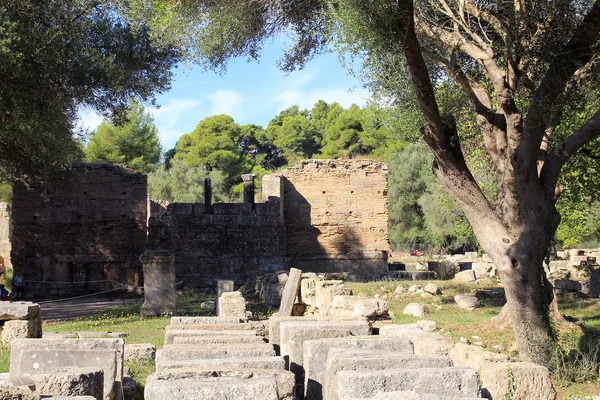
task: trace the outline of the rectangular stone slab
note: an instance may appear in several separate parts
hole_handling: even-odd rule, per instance
[[[192,330],[211,330],[215,331],[234,330],[238,330],[253,331],[257,334],[264,337],[268,336],[268,321],[251,321],[244,323],[213,324],[174,325],[169,325],[166,327],[166,331],[173,330],[183,330],[187,329]]]
[[[295,268],[291,268],[289,274],[283,293],[281,297],[281,302],[278,314],[280,316],[292,316],[292,309],[299,290],[302,271]]]
[[[267,344],[234,345],[219,345],[195,346],[171,344],[164,347],[163,349],[157,350],[156,361],[157,365],[164,361],[168,362],[177,361],[224,358],[239,357],[274,357],[275,353],[271,345]]]
[[[164,361],[161,363],[156,365],[156,371],[162,371],[172,369],[195,367],[204,368],[211,368],[216,370],[223,369],[272,369],[285,370],[285,363],[282,357],[276,356],[270,357],[249,357],[235,358],[211,359],[175,361],[171,362]]]
[[[370,327],[367,321],[361,321],[316,322],[307,323],[287,322],[281,323],[281,353],[290,369],[296,376],[298,386],[302,388],[304,381],[303,354],[303,341],[327,338],[368,335],[370,332]]]
[[[225,344],[235,345],[238,344],[265,344],[266,342],[264,338],[253,335],[223,335],[219,336],[207,335],[202,336],[175,336],[173,339],[173,344],[205,345],[216,344],[216,345]]]
[[[342,316],[338,317],[326,316],[312,316],[302,317],[282,316],[274,315],[269,318],[269,342],[276,345],[280,345],[280,324],[283,322],[315,322],[338,321],[366,321],[366,319],[361,317],[356,317]]]
[[[414,391],[396,391],[392,392],[382,392],[374,397],[364,398],[347,398],[343,400],[481,400],[481,398],[474,397],[460,398],[451,397],[434,395],[435,394],[428,394],[418,393]]]
[[[218,335],[222,337],[257,337],[255,332],[251,330],[233,330],[221,331],[211,330],[189,329],[167,329],[165,332],[165,340],[164,344],[166,345],[174,343],[175,338],[180,337],[208,337]]]
[[[0,304],[0,320],[21,320],[32,319],[38,316],[40,311],[40,305],[35,303],[29,302],[14,302],[2,301]]]
[[[200,399],[220,399],[241,400],[252,399],[279,400],[276,379],[272,376],[254,376],[248,373],[239,377],[208,377],[202,378],[192,375],[187,377],[182,376],[177,379],[170,375],[165,376],[161,371],[147,377],[144,394],[144,400],[154,400],[179,399],[183,400]]]
[[[331,348],[360,349],[368,349],[373,351],[382,350],[407,354],[414,354],[412,343],[406,339],[401,338],[367,335],[369,336],[357,336],[304,341],[303,347],[303,359],[305,375],[305,393],[311,392],[311,398],[321,399],[321,389],[325,382],[327,366],[328,353]]]
[[[195,325],[218,324],[238,324],[246,321],[238,317],[172,317],[169,325]]]
[[[105,399],[112,399],[116,394],[114,392],[115,382],[119,388],[123,375],[124,340],[120,339],[21,339],[13,342],[11,349],[10,370],[11,376],[17,377],[38,372],[45,373],[50,370],[63,367],[100,367],[104,372],[104,389]]]
[[[323,389],[324,398],[328,400],[338,400],[337,383],[337,373],[340,371],[350,370],[355,371],[373,371],[394,369],[444,368],[453,366],[452,360],[446,356],[427,356],[409,355],[400,353],[366,350],[358,350],[331,348],[328,353],[328,357],[325,382]]]
[[[465,367],[450,367],[446,368],[401,369],[378,371],[341,371],[337,373],[339,397],[343,399],[350,398],[370,398],[381,392],[404,391],[413,391],[426,394],[432,394],[454,398],[469,397],[477,397],[479,389],[479,376],[475,370]]]

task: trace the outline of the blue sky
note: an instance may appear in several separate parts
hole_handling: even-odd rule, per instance
[[[192,70],[176,69],[171,91],[157,96],[158,108],[146,107],[154,117],[154,121],[158,128],[163,148],[167,150],[173,147],[180,136],[192,131],[200,120],[212,115],[225,113],[230,115],[240,124],[252,123],[264,126],[282,110],[293,105],[309,109],[319,98],[329,102],[338,101],[345,109],[354,103],[363,106],[370,93],[363,88],[360,81],[350,75],[341,67],[336,54],[326,54],[316,57],[302,70],[286,75],[276,68],[276,62],[282,53],[284,46],[283,41],[278,41],[266,44],[259,63],[249,62],[245,59],[237,59],[230,62],[226,73],[222,76],[195,66]],[[101,117],[90,110],[80,111],[81,125],[92,131],[101,121]]]

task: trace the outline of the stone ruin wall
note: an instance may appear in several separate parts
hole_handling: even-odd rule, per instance
[[[13,186],[12,225],[12,260],[15,271],[22,271],[27,281],[50,282],[78,282],[110,280],[135,285],[141,284],[141,267],[139,256],[144,252],[146,239],[147,193],[146,175],[131,172],[108,164],[89,164],[81,163],[73,166],[72,170],[64,172],[48,183],[34,182],[29,188],[20,182]],[[27,297],[62,294],[76,294],[101,291],[114,287],[108,282],[74,284],[62,283],[27,283],[26,292]]]
[[[230,279],[240,285],[268,270],[289,269],[285,259],[285,239],[279,214],[280,210],[279,200],[254,204],[244,203],[217,203],[208,211],[202,203],[173,203],[168,205],[166,212],[154,215],[149,219],[148,234],[148,248],[152,250],[168,250],[175,258],[175,264],[177,281],[184,281],[185,288],[202,288],[215,286],[216,279]]]
[[[284,215],[287,255],[290,259],[292,267],[311,272],[349,272],[366,278],[387,273],[388,228],[387,165],[369,160],[304,160],[297,165],[282,172],[283,180]]]
[[[9,204],[5,203],[0,203],[0,256],[2,259],[0,262],[0,267],[7,269],[11,269],[10,251],[11,253],[10,230],[10,218],[11,208]],[[4,277],[0,277],[0,281]]]

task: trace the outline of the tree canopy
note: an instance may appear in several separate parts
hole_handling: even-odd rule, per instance
[[[103,121],[92,134],[85,150],[86,161],[92,162],[105,161],[133,169],[139,172],[148,173],[156,168],[160,160],[162,150],[158,135],[158,129],[154,124],[151,115],[145,112],[144,107],[134,100],[130,105],[130,109],[126,116],[126,120],[118,126],[108,121]]]
[[[0,4],[0,122],[0,179],[5,180],[49,173],[70,166],[72,160],[81,157],[80,146],[73,138],[78,107],[84,105],[95,109],[106,116],[122,116],[131,96],[147,101],[153,98],[154,92],[168,90],[173,68],[180,58],[177,51],[151,38],[148,25],[138,21],[135,26],[123,19],[123,10],[113,1],[79,0],[54,1],[4,0]]]

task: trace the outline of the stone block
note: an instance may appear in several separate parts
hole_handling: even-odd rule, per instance
[[[593,298],[600,298],[600,268],[596,268],[596,269],[591,271],[590,282],[590,297]]]
[[[508,362],[508,356],[503,354],[493,353],[488,351],[484,351],[481,346],[468,345],[460,342],[455,344],[453,348],[448,353],[455,366],[466,366],[474,369],[479,372],[480,372],[482,365],[487,362]]]
[[[441,294],[441,290],[435,284],[431,283],[428,283],[423,289],[424,292],[434,295],[438,295]]]
[[[218,312],[219,308],[219,299],[223,293],[230,292],[234,291],[234,281],[232,280],[217,280],[216,283],[217,287],[216,289],[217,293],[216,302],[215,306],[217,311],[217,315],[220,316]]]
[[[472,269],[475,274],[476,279],[486,278],[490,277],[490,274],[494,268],[494,265],[490,263],[474,262],[472,264]]]
[[[286,397],[279,397],[277,383],[274,376],[267,373],[260,374],[246,371],[231,371],[227,372],[205,371],[200,372],[191,370],[174,372],[169,371],[157,372],[147,378],[144,395],[144,400],[187,399],[216,399],[245,400],[250,399],[279,400]]]
[[[0,320],[26,320],[33,319],[39,316],[40,312],[40,305],[35,303],[29,302],[14,302],[2,301],[0,304]]]
[[[581,283],[577,281],[571,280],[565,280],[557,279],[554,283],[554,288],[561,289],[567,291],[571,291],[575,292],[577,291],[581,291],[582,287]]]
[[[214,332],[215,336],[204,335],[202,336],[179,336],[173,338],[173,344],[204,345],[216,345],[229,344],[233,345],[240,344],[266,344],[265,339],[259,336],[251,335],[220,335],[219,332]]]
[[[49,373],[58,368],[73,367],[86,368],[90,367],[102,369],[104,374],[104,399],[111,399],[119,392],[123,376],[124,343],[122,339],[66,339],[60,340],[48,339],[22,339],[14,341],[11,348],[10,363],[10,370],[11,378],[18,377],[34,373]]]
[[[350,295],[335,295],[329,307],[340,309],[345,309],[353,312],[355,303],[360,299],[359,297]]]
[[[156,357],[156,363],[157,365],[163,362],[200,360],[201,359],[208,359],[252,357],[269,357],[276,356],[272,346],[268,344],[229,345],[228,344],[218,345],[195,346],[171,344],[161,349],[157,350]]]
[[[452,367],[452,360],[446,356],[431,356],[427,357],[407,354],[384,351],[356,350],[340,349],[334,348],[329,350],[327,361],[326,379],[323,392],[327,400],[339,400],[338,394],[337,373],[341,371],[382,371],[392,369],[406,369],[439,368]]]
[[[449,279],[453,279],[458,271],[460,270],[458,264],[455,263],[448,260],[442,260],[438,262],[429,262],[429,269],[433,271],[437,274],[438,279],[446,280]]]
[[[556,399],[556,393],[552,385],[548,369],[542,366],[526,362],[507,362],[501,363],[493,362],[489,362],[482,365],[480,371],[482,386],[493,399],[504,399],[509,390],[509,375],[512,375],[513,386],[512,391],[513,395],[511,399],[544,400]]]
[[[133,362],[140,363],[150,361],[154,362],[156,354],[156,348],[153,344],[147,343],[141,344],[125,344],[124,349],[124,363]]]
[[[170,321],[170,325],[196,325],[219,324],[239,324],[245,321],[245,317],[243,318],[232,316],[220,316],[218,317],[172,317]],[[200,328],[204,330],[204,327]]]
[[[328,351],[333,348],[348,349],[367,349],[370,351],[386,351],[405,354],[413,354],[414,350],[412,343],[406,339],[391,337],[386,337],[367,335],[369,336],[359,336],[310,340],[304,342],[303,347],[303,358],[305,375],[304,379],[305,391],[308,399],[320,399],[322,395],[322,387],[325,383],[327,367]]]
[[[191,368],[196,367],[198,368],[219,370],[224,369],[235,369],[239,370],[248,369],[270,369],[285,370],[285,363],[282,357],[276,356],[270,356],[268,357],[247,357],[233,358],[211,359],[184,360],[182,361],[164,361],[156,365],[156,370],[161,371],[170,369]]]
[[[399,337],[410,340],[414,346],[414,353],[418,355],[447,355],[452,346],[446,337],[436,333],[423,331],[417,324],[398,325],[392,324],[381,326],[379,333],[382,336],[390,336]]]
[[[436,330],[437,328],[437,324],[435,321],[425,320],[420,320],[416,322],[417,326],[424,331],[428,332],[432,332]]]
[[[143,264],[144,284],[144,302],[141,308],[140,312],[142,316],[154,316],[174,313],[176,310],[176,297],[175,284],[176,278],[174,257],[166,251],[159,250],[155,251],[147,250],[139,257]]]
[[[325,279],[313,273],[305,274],[307,273],[303,274],[301,279],[300,288],[299,299],[302,304],[313,306],[311,307],[316,307],[316,283]]]
[[[246,318],[246,307],[245,300],[242,294],[238,290],[233,292],[226,292],[221,295],[217,304],[217,313],[219,317],[231,316],[241,318]]]
[[[216,302],[214,301],[205,301],[200,304],[200,308],[204,310],[215,311],[216,309]]]
[[[431,313],[431,308],[429,305],[418,303],[410,303],[404,308],[403,313],[405,315],[410,315],[414,317],[422,317],[427,315]]]
[[[280,339],[281,341],[281,354],[285,359],[290,371],[294,372],[298,378],[298,382],[303,382],[303,343],[308,340],[312,340],[350,336],[370,335],[370,326],[366,320],[361,321],[316,322],[301,323],[295,322],[285,322],[281,323]]]
[[[374,396],[369,398],[368,400],[476,400],[481,399],[478,397],[466,397],[458,398],[445,396],[441,396],[433,394],[428,394],[420,393],[413,391],[395,391],[391,392],[381,392]],[[366,400],[368,399],[362,398],[349,398],[343,400]]]
[[[38,315],[36,318],[27,320],[10,320],[5,322],[1,332],[1,340],[3,345],[9,347],[12,342],[18,339],[37,338],[41,338],[42,336],[41,318]]]
[[[274,315],[269,318],[269,343],[279,346],[280,344],[280,333],[281,323],[286,322],[306,323],[336,321],[365,321],[364,318],[353,316],[315,316],[293,317],[282,317]]]
[[[360,299],[354,303],[354,311],[355,316],[360,316],[365,317],[371,319],[383,317],[388,315],[389,308],[387,300],[377,299]]]
[[[462,282],[474,282],[478,279],[477,278],[474,271],[472,270],[467,270],[456,273],[455,278],[457,281]]]
[[[445,368],[400,369],[379,371],[338,371],[338,394],[340,398],[369,398],[381,392],[406,391],[414,391],[418,393],[432,394],[454,398],[468,397],[476,398],[479,391],[479,376],[475,370],[465,367],[451,367]]]
[[[176,338],[181,337],[196,337],[220,335],[221,337],[232,336],[256,336],[256,332],[250,329],[242,330],[228,330],[226,331],[210,329],[202,330],[204,329],[166,329],[165,334],[165,338],[164,345],[173,344]],[[213,327],[213,325],[207,325],[207,327]],[[232,325],[229,329],[235,329]],[[185,326],[174,326],[177,328]],[[239,324],[240,326],[244,326],[243,324]]]
[[[96,368],[89,367],[87,368],[68,368],[53,370],[46,373],[35,373],[27,376],[32,379],[35,385],[35,392],[44,396],[67,396],[70,398],[74,396],[90,396],[97,400],[102,400],[104,396],[104,370]]]
[[[463,294],[458,294],[454,296],[454,299],[457,304],[459,308],[466,309],[470,311],[475,310],[473,309],[479,308],[480,304],[479,300],[476,296],[472,296]]]
[[[335,296],[340,295],[352,295],[351,289],[345,286],[343,281],[339,280],[327,280],[323,281],[319,281],[315,283],[316,307],[322,309],[328,306],[332,301]]]
[[[302,272],[301,270],[295,268],[291,268],[287,281],[285,284],[284,290],[281,299],[281,303],[280,308],[278,314],[280,316],[292,316],[292,309],[298,294]]]

